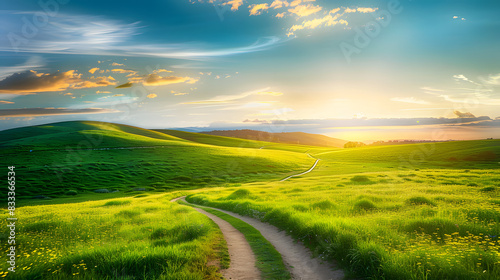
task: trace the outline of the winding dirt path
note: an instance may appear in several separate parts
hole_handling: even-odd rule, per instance
[[[254,254],[249,244],[242,233],[236,229],[226,221],[218,217],[199,208],[192,207],[197,211],[205,215],[215,222],[218,225],[226,240],[230,257],[230,268],[221,271],[221,273],[227,280],[261,280],[260,272],[255,265],[256,259]],[[175,202],[180,199],[184,201],[184,197],[172,199],[171,202]]]
[[[289,176],[281,180],[280,181],[280,182],[285,181],[293,177],[295,177],[303,175],[308,173],[314,170],[314,169],[317,165],[319,161],[319,159],[316,159],[316,160],[312,167],[308,170],[299,174]],[[312,156],[308,154],[309,157],[313,158]]]
[[[271,225],[249,217],[244,216],[231,212],[223,210],[217,208],[207,207],[220,211],[239,219],[249,224],[261,232],[261,233],[275,248],[281,255],[285,264],[290,272],[293,280],[341,280],[345,276],[343,271],[331,265],[316,258],[312,258],[312,253],[304,246],[300,242],[296,242],[288,235],[283,231]],[[173,200],[174,201],[181,199],[185,201],[184,196]],[[233,278],[237,279],[241,278]]]

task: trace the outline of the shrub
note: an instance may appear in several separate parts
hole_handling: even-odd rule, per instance
[[[369,184],[374,183],[369,178],[369,177],[362,175],[356,175],[350,179],[351,181],[352,182],[356,184]]]
[[[245,189],[238,189],[227,197],[227,199],[233,200],[234,199],[239,199],[247,197],[249,197],[251,193],[249,190]]]
[[[496,188],[494,187],[489,186],[491,187],[486,187],[481,189],[482,192],[492,192],[496,190]]]
[[[419,196],[409,198],[406,202],[409,204],[414,205],[426,205],[435,206],[436,204],[432,201],[429,199],[425,197]]]
[[[376,205],[372,202],[366,199],[361,199],[363,200],[357,201],[354,205],[354,209],[356,210],[369,211],[373,210],[377,208]]]
[[[72,196],[77,195],[77,191],[75,190],[70,190],[66,192],[66,195],[71,195]]]
[[[335,208],[335,205],[331,202],[328,200],[321,200],[323,201],[316,202],[312,204],[311,205],[312,208],[323,210],[327,210],[330,209]]]

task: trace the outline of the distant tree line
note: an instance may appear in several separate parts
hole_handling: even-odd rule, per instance
[[[353,148],[365,146],[367,145],[361,142],[360,142],[351,141],[344,144],[344,148]]]

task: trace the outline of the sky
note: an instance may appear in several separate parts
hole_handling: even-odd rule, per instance
[[[120,1],[43,0],[39,1],[1,1],[0,6],[0,130],[62,121],[89,120],[128,124],[146,128],[185,128],[195,131],[222,129],[253,129],[274,132],[304,131],[354,141],[367,141],[397,139],[420,139],[431,140],[500,138],[500,17],[500,1],[431,0],[345,1],[325,0],[204,0]]]

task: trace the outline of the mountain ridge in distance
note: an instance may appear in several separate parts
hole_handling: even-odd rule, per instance
[[[289,144],[296,144],[314,146],[343,148],[348,141],[346,140],[334,138],[319,134],[315,134],[300,132],[289,132],[273,133],[255,130],[245,129],[240,130],[222,130],[204,131],[199,133],[210,135],[229,137],[251,140],[265,141],[269,142]]]

